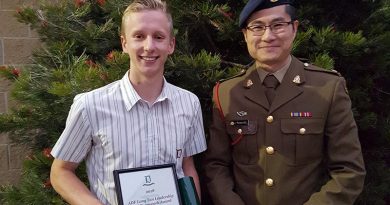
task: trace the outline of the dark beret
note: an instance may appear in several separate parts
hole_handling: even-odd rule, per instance
[[[240,14],[239,19],[239,27],[240,29],[244,27],[246,24],[247,19],[248,19],[253,12],[260,10],[277,6],[285,4],[288,4],[293,5],[293,0],[249,0],[247,4],[245,6]]]

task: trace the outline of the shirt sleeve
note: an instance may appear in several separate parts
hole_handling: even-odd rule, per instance
[[[190,129],[190,133],[189,137],[185,143],[183,157],[188,157],[199,153],[204,151],[207,147],[206,143],[204,130],[203,123],[202,112],[201,108],[200,103],[197,97],[193,104],[193,117]]]
[[[86,116],[85,111],[85,102],[84,93],[75,97],[69,113],[67,119],[65,128],[55,145],[51,153],[55,158],[66,161],[79,163],[83,160],[89,151],[91,147],[92,141],[90,124]]]
[[[243,205],[245,204],[239,195],[234,190],[235,184],[232,170],[233,158],[232,160],[231,140],[226,131],[225,122],[222,118],[216,102],[214,102],[213,105],[212,118],[212,122],[210,126],[210,137],[208,140],[208,149],[204,156],[204,173],[208,191],[212,200],[215,205]],[[216,97],[218,90],[214,89],[213,99],[217,99]]]

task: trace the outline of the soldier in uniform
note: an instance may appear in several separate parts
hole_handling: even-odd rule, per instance
[[[297,33],[298,25],[295,14],[295,9],[290,0],[250,0],[240,14],[239,25],[242,30],[249,52],[255,63],[245,71],[232,78],[217,84],[214,89],[213,98],[214,103],[213,120],[210,131],[209,147],[205,157],[205,172],[208,190],[215,205],[292,205],[353,204],[362,189],[364,183],[365,171],[357,129],[351,109],[351,101],[347,92],[344,78],[338,73],[304,63],[291,55],[292,43]]]

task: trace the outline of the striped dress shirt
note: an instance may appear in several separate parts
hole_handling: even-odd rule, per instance
[[[162,92],[155,102],[150,106],[136,92],[129,80],[128,71],[122,79],[105,86],[89,92],[77,95],[70,110],[66,123],[66,127],[54,147],[51,154],[58,159],[66,161],[79,163],[84,160],[86,161],[87,171],[91,191],[105,204],[117,204],[113,175],[114,170],[172,163],[176,163],[176,171],[179,178],[184,176],[182,165],[183,157],[188,157],[204,151],[206,147],[201,108],[199,100],[193,93],[170,84],[164,79]]]

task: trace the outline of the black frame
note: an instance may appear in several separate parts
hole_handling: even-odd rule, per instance
[[[113,171],[115,187],[116,195],[117,193],[118,204],[120,205],[124,205],[123,202],[122,192],[120,178],[119,176],[122,174],[129,174],[129,173],[142,171],[149,170],[155,170],[160,169],[171,168],[177,196],[179,203],[179,205],[182,205],[181,197],[179,188],[175,165],[174,163],[169,163],[171,164],[157,165],[144,167],[134,168],[115,170]]]

